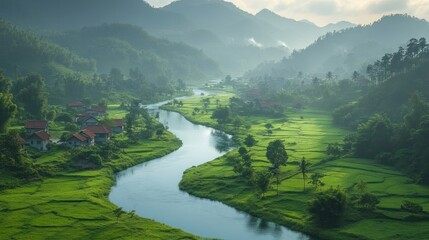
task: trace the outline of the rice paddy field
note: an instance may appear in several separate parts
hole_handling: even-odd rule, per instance
[[[124,149],[119,158],[112,161],[102,168],[97,170],[73,171],[61,167],[68,162],[67,151],[56,148],[46,153],[42,153],[34,162],[39,165],[51,169],[54,174],[41,180],[25,183],[6,175],[1,175],[0,182],[16,182],[20,186],[0,191],[0,239],[30,239],[34,240],[41,239],[197,239],[197,237],[174,228],[124,212],[118,219],[114,213],[117,207],[109,201],[107,197],[111,187],[114,183],[114,173],[118,171],[145,161],[160,157],[175,150],[181,146],[181,141],[167,131],[160,139],[156,138],[141,141]],[[112,116],[120,117],[125,114],[113,106]]]
[[[333,125],[329,113],[313,109],[292,110],[286,111],[286,117],[272,118],[253,116],[243,118],[252,128],[237,130],[232,125],[220,126],[209,116],[216,107],[216,103],[226,105],[232,94],[213,95],[206,113],[193,113],[195,108],[202,108],[203,104],[200,99],[185,100],[182,107],[168,105],[163,108],[180,112],[191,121],[215,127],[234,134],[241,140],[248,134],[253,134],[258,142],[250,151],[255,171],[267,169],[270,165],[265,156],[267,146],[270,141],[280,139],[284,141],[289,158],[286,166],[281,168],[281,182],[278,196],[274,183],[263,199],[249,182],[234,172],[230,157],[238,152],[234,151],[225,156],[200,166],[194,167],[186,171],[180,184],[181,189],[197,196],[220,201],[264,219],[279,223],[324,239],[429,239],[429,218],[427,213],[417,214],[406,212],[400,209],[401,203],[406,200],[422,204],[424,211],[429,211],[429,187],[415,184],[405,175],[391,168],[378,164],[375,160],[354,158],[350,156],[326,162],[327,157],[325,150],[329,143],[340,142],[348,132]],[[298,161],[303,157],[310,161],[311,165],[308,175],[318,172],[326,175],[322,180],[325,184],[324,189],[331,187],[338,187],[350,192],[354,184],[362,180],[367,183],[367,191],[377,196],[381,200],[376,209],[371,212],[348,208],[339,228],[322,229],[313,225],[309,219],[307,208],[310,200],[314,198],[315,191],[310,184],[307,184],[308,191],[304,192],[302,175],[298,172]],[[265,123],[271,123],[273,134],[267,134]]]

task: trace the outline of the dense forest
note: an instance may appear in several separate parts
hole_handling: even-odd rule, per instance
[[[123,72],[127,72],[131,69],[137,69],[149,78],[155,78],[161,76],[177,79],[181,78],[190,81],[200,82],[210,80],[220,76],[220,71],[218,65],[212,60],[205,56],[203,52],[184,44],[176,43],[152,37],[138,27],[124,24],[112,24],[96,27],[85,28],[79,31],[63,33],[51,36],[50,38],[57,43],[88,59],[95,59],[100,73],[107,73],[113,68],[118,68]]]
[[[429,23],[425,20],[406,15],[392,15],[385,16],[379,20],[369,25],[361,25],[356,27],[338,31],[331,32],[321,37],[304,49],[293,52],[291,56],[275,63],[263,63],[257,68],[250,71],[245,75],[249,78],[260,78],[267,75],[276,78],[294,78],[302,73],[308,76],[312,76],[323,77],[329,71],[333,73],[333,77],[341,78],[348,77],[350,72],[355,70],[365,72],[366,65],[374,61],[386,52],[394,51],[398,46],[414,36],[429,37]]]

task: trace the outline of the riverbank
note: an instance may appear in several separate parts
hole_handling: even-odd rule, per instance
[[[182,142],[169,132],[165,132],[160,138],[156,137],[146,140],[141,140],[123,149],[119,158],[114,160],[97,170],[73,171],[62,168],[68,161],[67,151],[57,149],[51,152],[44,153],[36,160],[36,164],[55,169],[55,175],[38,181],[24,184],[16,188],[2,191],[0,195],[0,239],[199,239],[196,236],[151,220],[139,217],[131,213],[124,213],[118,218],[114,212],[118,207],[111,203],[107,197],[115,180],[114,176],[116,172],[127,168],[165,155],[178,149]],[[119,110],[111,114],[118,116],[123,116]]]
[[[332,125],[330,115],[325,112],[312,109],[295,110],[287,112],[285,118],[271,118],[252,116],[246,118],[246,122],[251,125],[250,129],[235,130],[232,125],[220,126],[211,118],[211,114],[216,107],[216,103],[226,106],[230,95],[210,96],[210,104],[205,113],[195,113],[195,108],[202,109],[203,103],[197,99],[185,100],[183,106],[164,106],[163,108],[181,113],[189,120],[196,123],[211,126],[230,133],[235,132],[241,140],[247,134],[253,134],[258,142],[250,151],[255,169],[263,169],[269,166],[265,156],[265,150],[269,141],[277,139],[284,139],[289,156],[287,166],[281,169],[283,180],[279,187],[279,196],[273,188],[261,199],[254,188],[233,171],[233,165],[227,158],[238,153],[234,151],[218,159],[190,169],[186,171],[180,184],[181,189],[196,196],[219,201],[264,219],[278,223],[323,239],[423,239],[428,237],[429,220],[426,215],[417,215],[399,210],[402,200],[414,201],[422,205],[425,210],[429,209],[429,203],[425,200],[429,195],[429,188],[414,184],[404,175],[390,168],[377,164],[374,160],[364,159],[344,158],[331,161],[321,161],[326,158],[325,150],[328,143],[340,142],[347,132]],[[322,229],[313,225],[308,217],[308,202],[315,197],[315,191],[311,189],[304,193],[302,176],[298,172],[298,162],[303,156],[312,163],[309,175],[313,173],[321,173],[326,175],[323,179],[326,188],[338,186],[345,189],[349,189],[357,182],[361,180],[367,182],[367,188],[369,192],[376,195],[380,200],[378,207],[374,212],[364,212],[353,209],[348,209],[340,227],[331,229]],[[271,123],[273,134],[266,134],[265,123]]]

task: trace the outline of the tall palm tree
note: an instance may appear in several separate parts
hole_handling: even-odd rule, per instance
[[[300,172],[302,173],[304,185],[304,192],[306,191],[306,187],[305,185],[307,177],[308,169],[310,165],[310,162],[305,159],[305,157],[303,157],[300,162],[299,165]]]

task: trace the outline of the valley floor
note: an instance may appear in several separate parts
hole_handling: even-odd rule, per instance
[[[118,208],[107,199],[111,187],[114,183],[114,173],[118,171],[145,161],[163,156],[175,150],[181,146],[180,140],[170,133],[165,133],[161,139],[155,138],[141,141],[124,149],[119,159],[114,160],[99,170],[73,171],[58,169],[55,175],[39,181],[31,182],[15,188],[0,191],[0,239],[197,239],[197,237],[179,230],[151,220],[125,213],[118,219],[113,211]],[[43,154],[36,160],[36,164],[40,164],[48,168],[57,168],[67,161],[67,151],[58,149]],[[124,114],[117,111],[112,111],[111,115],[120,116]],[[0,181],[7,181],[7,179],[0,179]]]
[[[238,130],[230,125],[220,126],[210,117],[216,106],[214,102],[223,105],[227,104],[231,94],[211,96],[211,104],[208,108],[206,113],[193,113],[195,108],[202,108],[203,104],[200,99],[185,100],[183,107],[168,105],[163,108],[179,112],[191,121],[211,126],[235,134],[241,141],[248,134],[253,134],[258,142],[250,151],[255,170],[267,169],[270,165],[265,156],[266,148],[270,140],[283,139],[289,156],[286,167],[281,168],[281,182],[278,196],[274,183],[262,200],[255,189],[248,182],[233,171],[233,164],[228,158],[237,154],[236,150],[223,157],[197,167],[187,170],[180,185],[181,189],[197,196],[220,201],[261,218],[279,223],[323,239],[429,239],[429,218],[427,214],[414,214],[400,210],[402,201],[407,200],[421,204],[425,211],[429,210],[429,188],[415,184],[407,177],[394,169],[378,164],[373,160],[348,157],[330,161],[326,161],[327,156],[325,152],[328,143],[340,142],[348,132],[333,126],[329,113],[313,109],[289,110],[284,118],[271,118],[251,116],[245,118],[246,122],[251,124],[251,128]],[[322,188],[339,187],[348,191],[352,191],[352,186],[361,180],[367,183],[367,191],[379,197],[380,203],[375,211],[369,212],[352,208],[348,209],[340,227],[331,229],[321,229],[313,225],[309,218],[307,209],[309,201],[314,198],[316,191],[307,183],[307,191],[303,192],[303,180],[298,168],[298,162],[303,156],[311,162],[309,175],[318,172],[326,175],[322,180],[326,185]],[[264,126],[268,122],[274,126],[272,134],[268,135]]]

